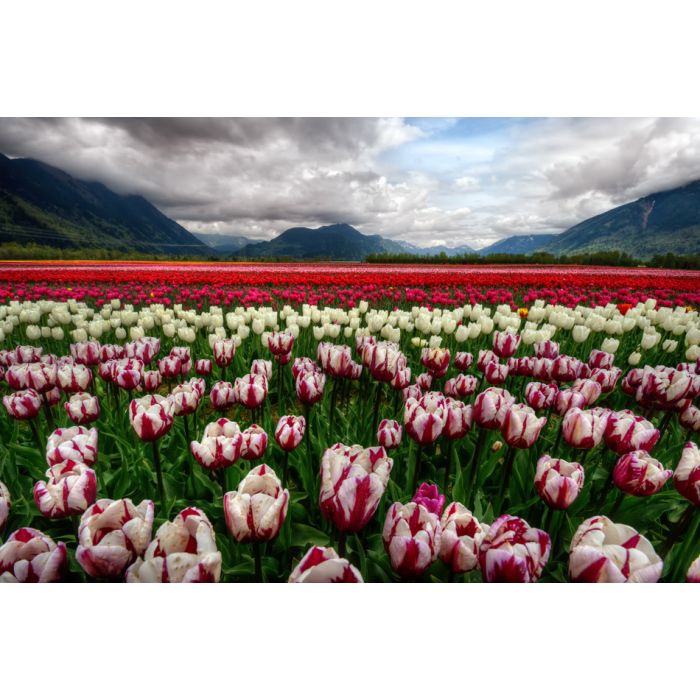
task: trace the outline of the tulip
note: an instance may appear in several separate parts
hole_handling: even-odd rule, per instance
[[[508,410],[514,402],[514,399],[507,390],[496,387],[490,387],[477,396],[473,408],[473,418],[479,427],[485,428],[491,430],[500,430]]]
[[[525,520],[507,514],[499,517],[491,526],[481,542],[479,560],[484,581],[491,583],[534,583],[539,579],[550,555],[551,543],[549,535],[540,529],[531,528]]]
[[[214,359],[218,367],[222,368],[227,367],[231,364],[235,356],[236,348],[235,341],[230,338],[225,339],[220,339],[215,341],[212,348]]]
[[[316,403],[322,398],[326,380],[325,375],[319,371],[312,371],[310,372],[301,373],[297,376],[296,383],[296,393],[299,400],[305,405],[310,406]]]
[[[90,505],[94,502],[96,495],[96,476],[94,471],[84,464],[69,459],[63,462],[50,467],[46,473],[47,481],[40,481],[35,484],[33,492],[35,502],[41,514],[46,517],[54,519],[80,514]]]
[[[416,384],[412,384],[402,390],[402,398],[405,403],[410,397],[417,400],[422,397],[423,393],[420,387]]]
[[[98,433],[96,428],[89,429],[81,426],[72,426],[74,427],[57,429],[48,437],[46,449],[46,459],[49,466],[53,466],[68,460],[82,463],[91,467],[97,459],[98,441]]]
[[[538,357],[533,359],[532,372],[532,376],[543,381],[550,381],[552,378],[552,372],[553,360],[548,358],[540,358]]]
[[[173,424],[174,408],[170,399],[157,394],[155,395],[148,395],[132,400],[129,406],[129,417],[133,430],[141,440],[150,442],[158,440],[170,430]]]
[[[509,376],[514,376],[533,377],[535,357],[521,357],[519,358],[509,358],[507,364]]]
[[[506,331],[506,332],[495,331],[493,337],[493,350],[498,357],[503,358],[508,358],[513,356],[519,347],[521,340],[521,336]]]
[[[11,499],[9,490],[4,483],[0,481],[0,533],[3,530],[9,517],[9,514],[11,506]]]
[[[88,424],[96,420],[100,415],[100,408],[98,398],[87,393],[82,392],[71,395],[68,401],[64,402],[64,408],[69,417],[75,424],[79,425]]]
[[[419,388],[423,391],[429,391],[432,385],[433,381],[433,375],[428,372],[424,372],[416,377],[416,383]]]
[[[660,433],[651,422],[640,416],[636,416],[632,411],[624,410],[610,414],[604,435],[606,445],[618,455],[637,450],[651,451],[660,438]]]
[[[472,353],[466,352],[456,352],[454,362],[456,368],[461,371],[465,371],[472,365],[473,361],[473,357]]]
[[[442,513],[446,499],[444,495],[440,494],[438,487],[434,484],[422,483],[412,498],[412,502],[422,505],[430,512],[440,517]]]
[[[537,461],[535,480],[535,487],[539,496],[550,508],[560,510],[566,509],[575,501],[584,485],[584,471],[581,464],[553,458],[546,454]]]
[[[700,409],[693,404],[689,404],[683,411],[678,414],[678,420],[680,425],[688,431],[700,432]]]
[[[450,353],[449,349],[437,347],[438,348],[429,348],[427,347],[422,350],[420,361],[422,365],[426,368],[431,375],[438,378],[442,377],[446,374],[449,367],[450,359]]]
[[[240,457],[245,460],[255,460],[260,458],[266,452],[268,441],[268,436],[264,429],[256,424],[252,424],[241,433],[242,440],[241,444]]]
[[[253,375],[263,375],[269,382],[272,377],[272,362],[268,360],[260,359],[256,359],[251,363],[250,374]]]
[[[529,406],[536,410],[545,410],[553,408],[558,392],[558,388],[556,383],[545,384],[538,382],[529,382],[525,387],[525,398]]]
[[[559,382],[570,382],[579,377],[582,364],[577,358],[565,355],[559,355],[552,361],[551,370],[551,378]]]
[[[221,570],[221,554],[217,548],[214,530],[205,513],[198,508],[189,507],[182,510],[173,521],[163,523],[159,528],[154,539],[146,550],[143,558],[139,557],[126,571],[126,583],[150,583],[154,582],[171,583],[213,583],[219,581]]]
[[[442,431],[442,435],[450,440],[454,440],[462,438],[468,433],[472,426],[472,422],[473,406],[448,397],[445,401],[446,414],[444,426]]]
[[[289,497],[289,492],[285,489],[273,470],[263,463],[249,472],[240,483],[236,491],[226,493],[224,497],[224,512],[227,528],[236,541],[240,543],[267,541],[274,539],[279,533],[286,517]]]
[[[445,381],[444,394],[453,398],[465,398],[473,394],[476,390],[478,386],[478,379],[471,375],[459,374]]]
[[[559,354],[559,344],[551,340],[544,340],[534,344],[535,355],[539,358],[555,359]]]
[[[412,372],[410,367],[406,367],[398,370],[390,382],[391,388],[398,390],[402,390],[408,387],[411,383]],[[359,379],[363,366],[354,364],[353,366],[359,367],[359,373],[356,378]]]
[[[0,582],[39,583],[46,583],[55,582],[60,580],[66,568],[67,558],[66,545],[62,542],[55,543],[53,539],[36,529],[27,527],[23,527],[12,533],[0,548]]]
[[[201,399],[201,395],[196,385],[187,382],[182,384],[177,385],[169,395],[168,398],[172,405],[173,414],[176,416],[186,416],[194,413],[198,406]]]
[[[304,555],[289,577],[289,583],[362,583],[363,581],[359,571],[345,559],[339,557],[333,548],[314,546]]]
[[[490,384],[499,386],[505,383],[509,375],[509,369],[507,365],[502,365],[495,361],[487,363],[484,370],[485,380]]]
[[[46,392],[55,387],[57,379],[57,369],[56,365],[42,362],[32,362],[34,363],[20,364],[13,365],[7,370],[5,378],[12,389],[33,389],[41,394]]]
[[[698,556],[691,564],[687,572],[686,581],[689,583],[700,583],[700,556]]]
[[[533,409],[524,404],[512,404],[506,412],[501,427],[501,433],[507,444],[511,447],[524,449],[532,446],[538,438],[542,429],[547,422],[547,417],[538,417]]]
[[[397,372],[404,369],[407,364],[406,358],[394,343],[382,341],[372,345],[364,345],[362,358],[364,366],[367,366],[372,376],[376,381],[383,382],[389,382],[393,379]]]
[[[586,400],[586,405],[591,405],[597,400],[602,392],[602,387],[598,382],[591,379],[576,379],[571,386],[571,391],[577,392],[583,395]]]
[[[653,458],[644,450],[636,450],[623,455],[617,462],[613,470],[613,479],[615,486],[625,493],[635,496],[649,496],[658,492],[673,474],[673,470],[664,470],[662,464],[657,460]]]
[[[156,392],[160,386],[162,382],[162,378],[160,372],[156,370],[151,370],[143,372],[143,385],[146,391],[151,392]]]
[[[204,376],[209,376],[212,372],[212,361],[209,359],[197,359],[195,363],[195,371],[197,375]]]
[[[234,395],[237,402],[249,409],[255,409],[261,406],[267,396],[268,390],[267,378],[263,375],[254,375],[248,374],[235,379],[234,386]]]
[[[652,583],[658,581],[662,573],[663,563],[654,550],[650,542],[630,526],[614,523],[606,516],[594,516],[583,522],[576,531],[572,539],[569,558],[569,574],[571,581],[582,583],[616,583],[620,582],[641,583]]]
[[[402,436],[402,427],[398,421],[389,419],[384,419],[380,421],[377,433],[377,438],[379,445],[386,449],[390,449],[398,447],[401,442]]]
[[[314,361],[306,357],[297,357],[292,364],[292,374],[295,382],[300,374],[305,374],[308,372],[319,372],[321,371]]]
[[[42,403],[46,406],[53,406],[57,404],[61,399],[61,390],[57,387],[56,387],[41,394]],[[52,418],[49,415],[49,423],[53,426]]]
[[[169,355],[158,361],[158,370],[162,377],[167,379],[171,379],[178,376],[182,373],[182,360],[178,357],[173,355]]]
[[[386,551],[389,555],[392,568],[402,577],[413,578],[422,575],[436,559],[440,550],[442,530],[438,516],[428,510],[422,505],[414,502],[403,504],[396,502],[388,510],[384,524],[382,537]]]
[[[590,353],[588,363],[589,367],[593,369],[604,369],[608,370],[613,368],[614,362],[614,355],[601,350],[593,349]]]
[[[635,368],[630,370],[623,379],[621,383],[621,388],[624,393],[631,396],[635,396],[639,387],[641,384],[643,373],[642,369]]]
[[[191,452],[199,464],[206,469],[216,470],[231,466],[237,461],[241,453],[243,438],[238,424],[225,418],[220,419],[207,425],[201,442],[191,441],[190,446]]]
[[[334,377],[346,377],[352,364],[352,352],[350,347],[346,345],[335,345],[331,343],[323,342],[319,344],[317,351],[317,359],[323,371]]]
[[[72,365],[67,365],[69,364],[58,367],[56,375],[57,379],[57,383],[61,390],[67,393],[83,392],[91,385],[92,379],[92,372],[85,366],[80,364]]]
[[[42,347],[27,346],[20,346],[15,347],[13,363],[30,363],[39,362],[41,359],[42,351]]]
[[[286,415],[281,417],[278,422],[275,431],[275,438],[281,448],[287,452],[294,450],[301,442],[304,436],[306,426],[306,422],[303,416]]]
[[[319,502],[322,513],[341,533],[357,532],[363,528],[375,513],[388,482],[393,462],[382,447],[369,448],[365,449],[358,445],[346,446],[337,442],[333,447],[326,449],[322,458],[320,474],[321,482]]]
[[[288,332],[274,332],[269,335],[268,340],[268,347],[271,353],[277,358],[288,355],[291,353],[294,343],[294,336]]]
[[[100,360],[101,350],[101,346],[99,342],[95,341],[87,341],[70,344],[70,353],[73,359],[80,364],[90,366],[94,366],[98,364]]]
[[[137,507],[129,498],[116,500],[106,499],[99,499],[83,513],[78,530],[78,546],[76,552],[76,560],[89,576],[110,579],[116,579],[122,576],[127,568],[138,556],[142,556],[150,542],[154,518],[154,502],[149,500],[143,500]]]
[[[598,383],[600,386],[603,393],[609,393],[613,391],[622,373],[621,369],[615,367],[609,370],[601,369],[591,370],[590,379]]]
[[[465,506],[457,502],[452,502],[447,507],[442,515],[441,522],[442,533],[439,554],[440,558],[454,574],[466,573],[479,567],[479,552],[482,541],[489,529],[487,525],[480,523]]]
[[[37,416],[41,408],[42,403],[41,396],[34,389],[28,389],[17,391],[7,396],[3,396],[3,404],[8,414],[12,417],[19,420],[31,420]]]
[[[234,387],[229,382],[219,381],[214,384],[210,393],[210,401],[214,409],[221,411],[225,411],[235,404],[236,400],[235,396]]]
[[[558,415],[563,416],[570,410],[574,408],[584,409],[587,404],[586,397],[580,392],[569,389],[563,389],[558,392],[555,401],[555,410]]]
[[[673,408],[689,394],[693,387],[693,378],[689,373],[668,368],[657,368],[645,367],[640,384],[637,390],[637,399],[642,405],[664,409]]]
[[[441,435],[447,419],[447,407],[445,398],[439,392],[429,392],[417,400],[410,397],[405,403],[404,418],[404,424],[410,437],[421,445],[431,444]]]
[[[129,391],[133,390],[141,384],[143,376],[143,362],[138,359],[115,360],[112,369],[112,375],[115,382],[120,388]]]
[[[483,373],[487,365],[492,362],[499,363],[499,358],[493,351],[489,350],[480,350],[477,360],[477,366],[479,370]]]
[[[700,451],[696,443],[692,442],[687,442],[684,447],[678,464],[673,474],[674,485],[681,495],[697,507],[700,507]]]
[[[564,439],[571,446],[578,449],[591,449],[599,445],[603,437],[607,424],[607,418],[595,413],[591,410],[583,410],[579,408],[571,408],[564,416],[561,428]]]
[[[99,357],[99,363],[105,363],[111,360],[115,360],[122,359],[124,355],[124,351],[121,345],[108,344],[104,344],[100,346]],[[89,362],[84,364],[90,364]]]

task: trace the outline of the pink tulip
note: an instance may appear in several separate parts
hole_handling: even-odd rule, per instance
[[[674,472],[673,477],[674,485],[681,495],[696,506],[700,508],[700,451],[696,443],[692,442],[687,442],[684,447],[678,464]]]
[[[487,363],[484,369],[484,376],[486,381],[490,384],[499,386],[505,383],[509,375],[509,369],[507,365],[500,364],[496,361]]]
[[[39,413],[42,403],[41,396],[34,389],[28,389],[17,391],[7,396],[3,396],[3,404],[8,414],[12,417],[19,420],[29,420],[35,417]]]
[[[0,533],[3,530],[9,517],[11,505],[11,499],[9,490],[4,483],[0,481]]]
[[[426,368],[431,375],[438,378],[442,377],[446,374],[449,367],[450,359],[450,351],[446,348],[431,348],[427,347],[422,349],[420,361],[422,365]]]
[[[319,502],[322,513],[340,532],[356,532],[364,528],[376,511],[377,507],[387,485],[393,462],[382,447],[377,447],[364,449],[358,445],[346,446],[337,442],[333,447],[325,450],[321,464],[321,485]]]
[[[414,502],[403,504],[396,502],[388,509],[382,535],[385,548],[389,555],[392,568],[402,577],[413,578],[422,575],[436,559],[440,550],[442,530],[438,516],[427,510],[424,506]]]
[[[296,383],[296,393],[300,402],[306,405],[313,405],[322,398],[326,380],[325,375],[319,371],[310,371],[312,372],[301,373],[297,376]]]
[[[159,528],[154,539],[146,550],[143,558],[139,557],[126,571],[126,583],[213,583],[219,581],[221,570],[221,555],[217,548],[214,529],[204,512],[194,507],[189,507],[182,510],[173,521],[163,523]]]
[[[61,428],[54,431],[47,440],[46,459],[49,466],[53,466],[68,460],[83,463],[88,466],[92,466],[97,459],[98,443],[98,433],[96,428],[89,429],[81,426],[74,426],[69,428]]]
[[[380,421],[377,433],[377,438],[379,445],[386,449],[390,449],[398,447],[400,445],[402,437],[402,427],[398,421],[389,419],[384,419]]]
[[[173,424],[174,415],[172,402],[168,398],[157,395],[146,395],[140,398],[132,400],[129,407],[129,417],[133,430],[141,440],[150,442],[157,440],[170,431]]]
[[[442,515],[441,522],[442,532],[439,555],[441,559],[450,569],[455,574],[465,573],[478,568],[479,564],[479,552],[482,541],[489,529],[487,525],[480,523],[465,506],[457,502],[452,502],[447,507]]]
[[[578,449],[591,449],[599,445],[602,440],[607,424],[607,419],[595,413],[591,410],[583,410],[579,408],[572,408],[564,416],[561,428],[563,437],[569,445]]]
[[[236,401],[234,389],[233,385],[228,382],[220,381],[214,384],[210,393],[210,401],[214,409],[221,411],[225,411],[235,404]]]
[[[462,372],[468,369],[472,365],[473,361],[473,357],[472,353],[466,352],[456,352],[454,362],[456,368]]]
[[[554,383],[546,384],[538,382],[529,382],[525,388],[525,398],[528,404],[535,410],[547,410],[553,408],[558,392],[558,386]]]
[[[233,339],[217,339],[214,343],[212,348],[214,359],[218,367],[226,367],[231,364],[235,356],[236,350],[236,346]]]
[[[191,452],[199,464],[204,468],[214,470],[228,467],[234,464],[240,457],[243,440],[241,431],[237,423],[224,418],[220,419],[207,425],[201,442],[191,441],[190,446]]]
[[[209,376],[212,372],[213,365],[211,359],[197,359],[195,363],[195,373],[200,376]]]
[[[363,581],[359,571],[345,559],[338,556],[334,549],[316,546],[312,546],[292,572],[289,578],[289,583],[362,583]]]
[[[446,420],[442,431],[442,435],[447,438],[453,440],[459,439],[465,436],[470,430],[472,426],[472,422],[473,406],[448,397],[445,401],[446,412],[445,416]]]
[[[637,450],[651,451],[659,439],[660,433],[651,422],[640,416],[636,416],[632,411],[624,410],[610,414],[604,435],[606,445],[618,455]]]
[[[275,473],[268,465],[262,464],[249,472],[240,483],[237,490],[224,494],[224,512],[227,528],[236,541],[240,543],[272,540],[278,535],[286,517],[289,497],[289,492],[282,485]]]
[[[559,345],[557,342],[550,340],[544,340],[534,344],[535,355],[539,358],[555,359],[559,354]]]
[[[65,544],[61,542],[56,543],[53,539],[36,529],[27,527],[23,527],[12,533],[0,548],[0,582],[39,583],[47,583],[60,581],[67,566],[67,552]]]
[[[259,408],[267,397],[268,389],[268,383],[266,377],[262,375],[254,375],[248,374],[235,379],[234,386],[234,395],[237,402],[249,409]]]
[[[625,493],[635,496],[649,496],[658,492],[673,474],[673,470],[664,470],[663,465],[657,460],[651,457],[646,451],[639,450],[628,453],[619,458],[613,469],[613,479],[615,486]]]
[[[70,353],[74,360],[82,365],[93,366],[97,365],[100,361],[101,349],[101,344],[97,341],[87,341],[70,344]]]
[[[447,419],[447,408],[446,401],[443,395],[437,392],[428,392],[418,400],[410,398],[405,402],[404,423],[408,435],[420,445],[426,445],[435,442],[442,433]]]
[[[614,355],[594,348],[590,353],[588,362],[588,366],[592,369],[603,369],[608,370],[612,368],[614,364]]]
[[[514,399],[507,390],[496,387],[490,387],[479,394],[476,398],[473,409],[473,419],[480,427],[492,430],[500,430],[507,412],[510,407],[514,403]]]
[[[84,392],[70,395],[69,400],[64,403],[64,408],[72,422],[78,425],[88,424],[96,420],[100,415],[100,407],[97,397]]]
[[[272,378],[272,362],[268,360],[260,359],[256,359],[251,363],[250,374],[253,375],[263,375],[269,382]]]
[[[484,581],[491,583],[533,583],[538,581],[550,555],[551,543],[549,535],[544,531],[530,527],[526,520],[506,514],[501,516],[493,523],[482,541],[479,554],[480,565]]]
[[[435,484],[421,483],[413,497],[412,502],[422,505],[430,512],[440,517],[444,508],[446,497],[440,493],[438,488]]]
[[[598,382],[591,379],[576,379],[571,386],[571,391],[582,393],[586,400],[586,405],[592,405],[599,398],[602,391],[602,387]]]
[[[604,516],[594,516],[583,522],[576,531],[571,542],[569,561],[569,574],[571,581],[582,583],[652,583],[658,581],[662,573],[663,563],[648,540],[627,525],[616,524]]]
[[[306,426],[306,422],[304,416],[285,415],[280,418],[275,429],[275,438],[280,447],[287,452],[293,451],[301,442],[304,436]]]
[[[542,429],[547,422],[547,417],[538,417],[534,410],[525,404],[512,404],[506,412],[501,429],[501,433],[507,444],[511,447],[523,449],[531,447],[538,439]]]
[[[475,393],[478,386],[478,380],[475,376],[469,375],[459,374],[445,381],[444,394],[453,398],[465,398]]]
[[[278,358],[290,354],[294,344],[294,336],[288,332],[273,332],[268,337],[268,348],[273,355]]]
[[[40,481],[35,484],[33,493],[35,502],[41,514],[48,518],[61,518],[82,513],[90,505],[94,502],[96,495],[96,476],[94,471],[84,464],[69,459],[49,468],[46,473],[47,481]]]
[[[584,485],[584,469],[579,463],[553,458],[546,454],[537,461],[535,480],[535,487],[540,498],[551,508],[560,510],[566,509],[575,501]]]
[[[256,424],[252,424],[241,433],[242,440],[240,454],[241,458],[248,461],[260,459],[267,449],[268,440],[268,436],[264,429]]]
[[[89,576],[110,579],[120,578],[127,568],[138,556],[142,556],[150,542],[154,518],[154,502],[145,499],[137,507],[129,498],[115,500],[101,499],[96,502],[83,513],[78,531],[78,546],[76,552],[76,560]]]

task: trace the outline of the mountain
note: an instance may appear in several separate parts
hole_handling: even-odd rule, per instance
[[[444,246],[435,246],[431,248],[421,248],[405,242],[386,238],[376,234],[367,236],[348,224],[337,223],[313,229],[305,227],[296,227],[288,229],[272,240],[245,245],[233,256],[244,258],[284,258],[309,259],[320,258],[344,261],[364,260],[370,254],[387,252],[394,253],[410,253],[420,255],[436,255],[444,252],[448,255],[458,255],[464,252],[474,252],[468,245],[457,248],[448,248]]]
[[[236,252],[248,244],[256,244],[258,240],[242,236],[231,234],[211,234],[194,232],[193,235],[200,241],[211,248],[215,252],[223,254]]]
[[[0,242],[32,243],[61,248],[109,248],[118,250],[168,254],[205,255],[209,253],[208,248],[184,228],[166,216],[140,195],[118,195],[101,183],[79,180],[58,169],[31,159],[10,159],[0,153]]]
[[[561,234],[542,234],[538,235],[515,235],[498,241],[484,248],[478,250],[479,255],[502,254],[529,254],[536,251],[549,250],[549,245]]]
[[[548,252],[556,254],[571,254],[613,250],[621,250],[641,259],[669,252],[683,254],[700,253],[700,179],[682,187],[652,194],[588,219],[572,227],[555,237],[547,247]]]

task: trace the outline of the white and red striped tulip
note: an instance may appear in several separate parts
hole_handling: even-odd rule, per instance
[[[120,388],[128,391],[136,388],[141,384],[143,377],[143,369],[144,365],[142,361],[136,358],[115,360],[111,366],[113,380]]]
[[[436,559],[440,551],[442,531],[439,517],[420,504],[412,502],[407,504],[396,502],[388,510],[384,524],[382,536],[385,548],[389,556],[392,568],[402,577],[413,578],[422,575]]]
[[[222,557],[217,548],[214,529],[204,512],[194,507],[189,507],[182,510],[173,521],[163,523],[159,528],[154,539],[147,548],[143,557],[136,560],[126,571],[126,583],[214,583],[220,580]]]
[[[308,372],[320,372],[321,370],[311,358],[305,357],[296,357],[292,364],[292,374],[295,382],[300,374],[305,374]]]
[[[553,380],[560,382],[570,382],[580,377],[582,362],[576,358],[566,355],[559,355],[552,361],[550,373]]]
[[[236,422],[223,418],[207,425],[201,442],[193,441],[190,444],[191,453],[202,467],[214,470],[228,467],[234,464],[240,457],[243,439],[239,426]]]
[[[285,451],[289,452],[294,450],[301,442],[304,436],[306,426],[306,422],[304,416],[285,415],[280,418],[275,429],[275,438],[280,447]]]
[[[483,349],[479,351],[477,362],[477,368],[483,373],[487,365],[491,362],[499,363],[499,357],[491,350],[483,350]]]
[[[553,360],[548,358],[540,358],[538,357],[533,359],[532,376],[540,380],[549,382],[552,378],[552,370]]]
[[[499,387],[489,387],[477,396],[473,406],[473,419],[479,427],[494,430],[500,430],[507,412],[510,407],[514,403],[514,399],[508,391]]]
[[[231,383],[224,381],[218,381],[213,386],[210,393],[210,402],[214,409],[221,411],[227,410],[236,403],[234,388]]]
[[[609,370],[601,369],[592,370],[590,373],[590,379],[598,383],[601,387],[603,393],[609,393],[613,391],[622,373],[620,368],[615,367]]]
[[[559,391],[556,383],[545,384],[540,382],[529,382],[525,388],[525,398],[528,404],[535,410],[545,410],[553,408]]]
[[[657,408],[667,409],[676,407],[680,402],[690,394],[694,386],[694,376],[687,372],[665,367],[645,367],[637,392],[636,397],[640,404]]]
[[[527,357],[513,358],[509,358],[507,364],[509,376],[513,376],[532,377],[534,372],[534,366],[535,358],[528,356]]]
[[[11,498],[9,490],[5,484],[0,481],[0,532],[3,530],[8,519],[11,507]]]
[[[456,368],[461,371],[465,371],[472,365],[473,361],[473,357],[472,353],[468,352],[457,352],[455,354],[454,363]]]
[[[390,419],[382,419],[379,424],[377,432],[377,440],[380,446],[386,449],[392,449],[398,447],[401,442],[403,430],[401,425],[398,421]]]
[[[447,507],[441,517],[441,523],[442,533],[439,554],[440,558],[450,569],[455,574],[465,573],[479,568],[479,554],[481,542],[489,530],[489,526],[479,522],[475,516],[462,504],[457,502],[452,502]]]
[[[472,375],[459,374],[445,381],[444,390],[444,394],[453,398],[457,398],[461,399],[471,395],[475,392],[478,386],[478,379]]]
[[[240,434],[242,439],[240,454],[241,459],[250,461],[260,459],[265,452],[268,444],[268,436],[265,430],[257,424],[252,424]]]
[[[613,469],[613,479],[615,486],[625,493],[635,496],[649,496],[658,492],[673,474],[673,470],[665,470],[660,462],[652,457],[645,450],[636,450],[625,454],[619,458]]]
[[[613,412],[609,417],[604,435],[605,444],[618,455],[637,450],[651,451],[660,438],[660,433],[650,421],[640,416],[635,415],[630,409]]]
[[[158,361],[158,370],[162,377],[167,379],[171,379],[178,376],[182,373],[182,361],[177,355],[168,355]]]
[[[104,344],[100,346],[99,357],[99,363],[105,363],[111,360],[116,360],[124,358],[124,350],[121,345],[111,344]]]
[[[390,382],[395,376],[397,372],[404,369],[407,365],[407,361],[405,356],[396,344],[388,341],[382,341],[375,344],[368,344],[364,345],[362,353],[362,362],[369,370],[372,376],[376,381],[385,382]]]
[[[339,557],[333,548],[327,547],[313,546],[307,552],[292,572],[289,578],[289,583],[364,583],[361,574],[347,559]]]
[[[506,412],[501,429],[501,433],[504,439],[509,446],[522,449],[531,447],[537,440],[544,426],[547,422],[547,418],[543,416],[539,418],[533,409],[525,404],[512,404]]]
[[[169,354],[170,357],[174,357],[180,360],[180,370],[179,374],[182,376],[189,374],[192,368],[192,362],[190,348],[185,346],[177,346],[172,348]]]
[[[521,341],[521,336],[507,331],[495,331],[493,335],[493,350],[498,357],[503,358],[510,358],[516,353]]]
[[[537,358],[555,359],[559,354],[559,345],[557,342],[550,340],[544,340],[534,344],[534,348]]]
[[[576,379],[571,386],[569,390],[583,394],[586,400],[586,405],[592,405],[600,396],[602,392],[602,388],[600,384],[592,379]]]
[[[264,375],[269,382],[272,378],[272,363],[270,360],[260,359],[256,359],[251,362],[250,375]]]
[[[129,417],[133,430],[142,441],[154,441],[167,434],[173,425],[174,415],[173,405],[169,398],[157,394],[153,395],[147,395],[131,401],[129,408]]]
[[[62,396],[61,391],[57,386],[41,394],[41,398],[43,403],[50,406],[54,406],[60,402]]]
[[[679,461],[673,475],[674,485],[680,494],[689,501],[700,508],[700,451],[696,443],[690,441],[685,444]]]
[[[50,467],[68,460],[82,463],[91,467],[97,459],[98,447],[98,432],[96,428],[86,428],[82,426],[73,426],[68,428],[60,428],[54,431],[47,440],[46,459]]]
[[[578,449],[591,449],[599,445],[603,438],[608,420],[606,416],[589,409],[571,408],[564,416],[561,428],[564,439],[568,445]]]
[[[416,377],[416,383],[419,388],[423,391],[430,391],[433,381],[433,375],[428,372],[424,372]]]
[[[99,363],[101,354],[101,344],[97,341],[84,341],[70,344],[70,353],[72,358],[77,362],[83,365],[94,366]]]
[[[44,362],[34,362],[32,363],[13,365],[7,370],[5,378],[10,387],[16,390],[25,389],[33,389],[39,393],[44,393],[52,389],[56,386],[57,378],[57,366],[54,364],[48,364]]]
[[[614,523],[605,516],[594,516],[584,521],[575,532],[571,543],[569,559],[569,576],[571,581],[582,583],[652,583],[658,581],[662,573],[663,563],[650,542],[630,526]]]
[[[254,541],[270,541],[278,535],[286,517],[290,492],[284,488],[273,470],[264,463],[251,470],[239,484],[237,490],[224,494],[224,512],[227,528],[236,541],[242,543]]]
[[[145,390],[149,392],[156,392],[161,385],[162,381],[161,373],[157,370],[148,370],[143,373],[143,385]]]
[[[34,389],[28,389],[15,392],[2,398],[3,404],[8,414],[12,417],[19,420],[29,420],[37,416],[42,406],[42,400],[40,395]]]
[[[318,344],[317,353],[317,359],[323,371],[334,377],[346,377],[352,363],[352,351],[350,347],[346,345],[336,345],[326,342],[322,342]]]
[[[407,366],[397,371],[390,383],[391,387],[397,390],[402,390],[408,387],[411,383],[412,372],[410,367]],[[360,370],[357,377],[359,380],[363,366],[358,364]]]
[[[168,398],[172,404],[173,414],[177,416],[189,415],[195,412],[201,399],[201,394],[198,387],[189,382],[185,382],[176,386],[169,395]]]
[[[443,436],[452,440],[459,439],[465,436],[471,430],[473,419],[473,406],[451,398],[446,398],[445,403],[446,408],[445,423],[442,432]]]
[[[700,556],[698,556],[691,564],[687,572],[686,577],[686,581],[689,583],[700,583]]]
[[[27,346],[18,345],[12,353],[13,357],[10,364],[32,363],[41,361],[43,347]]]
[[[283,331],[285,332],[274,332],[269,335],[267,342],[270,352],[277,358],[288,355],[290,354],[293,348],[295,337],[289,332]]]
[[[495,361],[487,363],[484,369],[484,376],[486,381],[490,384],[497,386],[499,386],[505,383],[509,375],[509,366]]]
[[[584,470],[581,464],[551,457],[546,453],[537,462],[535,478],[535,488],[541,499],[551,508],[559,510],[567,509],[575,501],[584,485]]]
[[[700,409],[691,403],[682,411],[678,415],[678,420],[680,425],[687,430],[695,432],[700,432]]]
[[[420,445],[426,445],[435,442],[441,435],[447,419],[447,403],[445,397],[440,392],[428,392],[419,399],[410,398],[405,402],[404,423],[408,435]]]
[[[130,342],[125,344],[123,350],[123,357],[139,360],[142,364],[146,365],[150,364],[155,357],[160,353],[160,339],[153,337],[144,337],[136,341]]]
[[[195,373],[200,376],[208,376],[212,373],[213,365],[212,360],[208,359],[197,359],[195,362]]]
[[[588,363],[588,366],[592,369],[602,369],[609,370],[613,368],[615,358],[613,354],[600,350],[594,349],[590,352]]]
[[[533,583],[538,581],[550,555],[551,543],[549,534],[537,528],[533,528],[523,519],[506,514],[499,517],[491,526],[482,541],[479,554],[480,565],[484,582],[492,583]]]
[[[72,394],[64,404],[64,408],[67,414],[73,423],[80,425],[88,424],[96,420],[100,415],[100,405],[97,397],[93,396],[88,393],[83,392]]]
[[[76,515],[82,513],[96,500],[96,473],[85,464],[69,459],[61,463],[52,466],[46,471],[47,481],[40,481],[35,484],[33,492],[34,500],[41,514],[46,517],[53,519]]]
[[[621,383],[621,388],[624,393],[631,396],[636,396],[638,389],[641,385],[644,370],[640,368],[633,368],[626,374]]]
[[[295,386],[297,396],[300,402],[306,405],[313,405],[322,398],[326,381],[326,375],[319,371],[307,371],[297,375]]]
[[[439,378],[444,376],[448,372],[451,356],[449,349],[437,347],[434,348],[426,347],[421,350],[420,362],[428,371],[433,376]]]
[[[92,372],[87,366],[80,364],[65,364],[57,367],[57,384],[65,393],[72,393],[83,392],[91,385],[92,379]]]
[[[234,384],[234,395],[237,402],[249,409],[257,408],[262,405],[268,394],[268,383],[267,378],[263,375],[254,375],[248,374],[241,377],[236,378]]]
[[[50,537],[35,528],[23,527],[13,532],[0,548],[0,582],[25,583],[47,583],[60,581],[67,566],[67,553],[66,546],[61,540],[57,543]]]
[[[233,362],[236,351],[236,345],[234,340],[230,338],[225,338],[216,340],[213,345],[212,348],[214,360],[218,367],[227,367]]]
[[[587,403],[586,398],[582,393],[569,389],[561,389],[556,396],[554,407],[557,414],[563,416],[570,410],[574,408],[578,408],[582,409],[586,407]]]
[[[340,532],[357,532],[365,527],[376,511],[387,485],[393,462],[382,447],[363,448],[359,445],[348,446],[337,443],[324,451],[320,472],[321,482],[319,502],[322,513]]]
[[[99,499],[83,513],[78,530],[78,546],[76,552],[76,559],[85,572],[92,577],[115,579],[122,576],[129,565],[139,556],[143,555],[151,540],[154,517],[154,502],[149,500],[143,500],[137,507],[129,498],[116,500],[106,499]]]

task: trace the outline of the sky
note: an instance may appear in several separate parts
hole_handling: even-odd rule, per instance
[[[11,157],[32,157],[69,172],[74,177],[100,181],[121,194],[140,194],[192,232],[230,234],[268,240],[291,226],[316,226],[347,222],[366,234],[377,234],[423,246],[436,245],[483,247],[510,235],[557,233],[585,219],[648,194],[700,179],[700,119],[680,118],[46,118],[0,118],[0,152]]]

